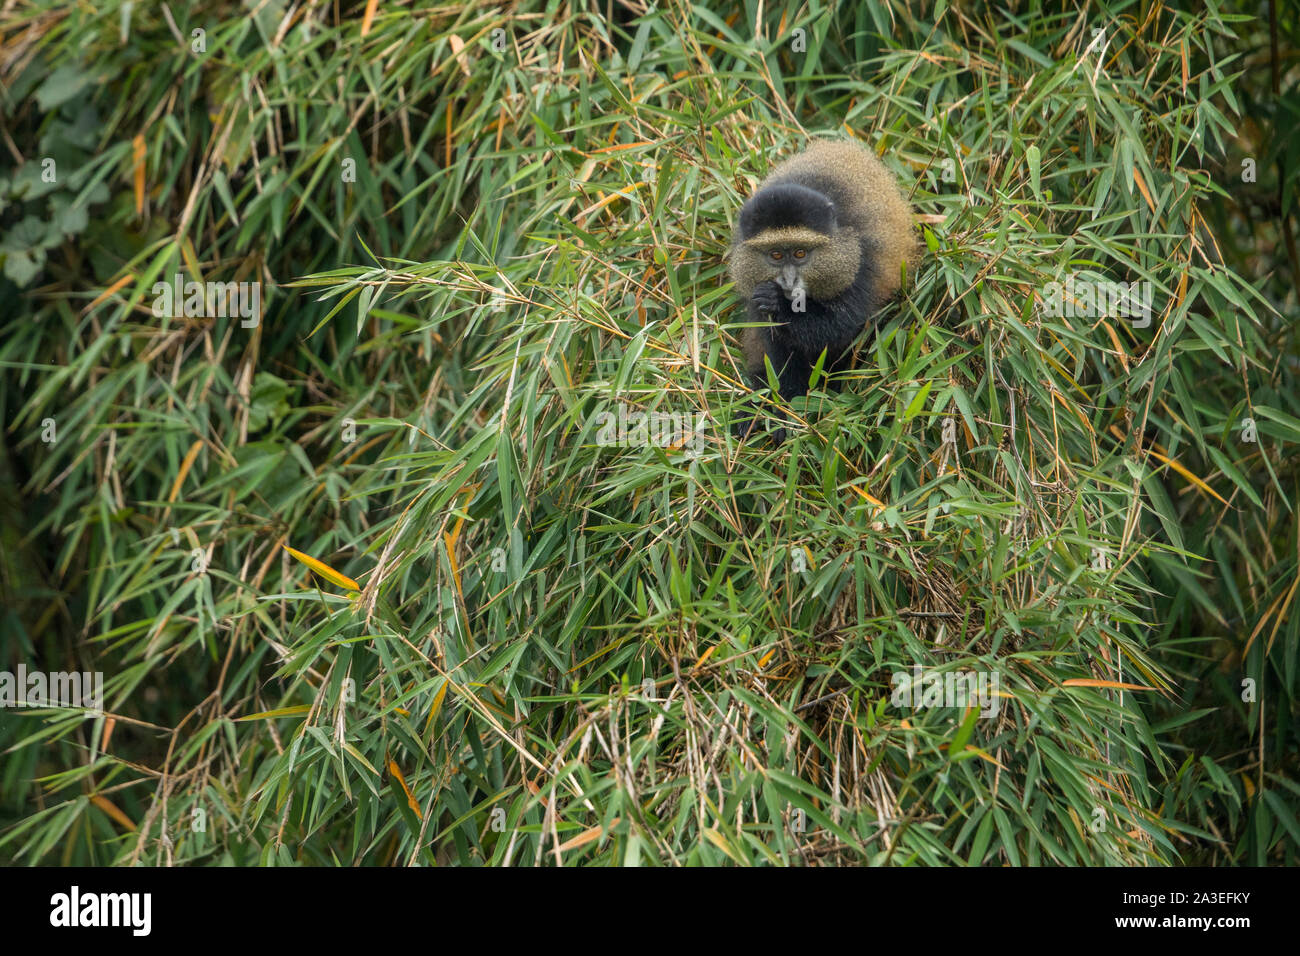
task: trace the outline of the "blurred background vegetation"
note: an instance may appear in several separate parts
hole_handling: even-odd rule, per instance
[[[743,3],[712,8],[683,2],[73,3],[13,0],[0,24],[0,421],[0,670],[103,671],[106,715],[61,708],[0,710],[0,859],[25,864],[1295,864],[1300,839],[1296,698],[1300,685],[1296,172],[1300,165],[1300,14],[1293,5],[1255,2]],[[723,260],[737,206],[773,163],[816,135],[856,136],[873,146],[906,184],[929,254],[838,392],[819,387],[792,410],[808,423],[783,444],[737,444],[727,427],[740,402],[736,306]],[[1070,276],[1154,284],[1152,323],[1045,315],[1044,286]],[[188,281],[261,282],[261,319],[156,316],[152,287],[180,273]],[[996,673],[999,712],[894,705],[893,674]],[[601,444],[600,413],[706,414],[703,449]]]

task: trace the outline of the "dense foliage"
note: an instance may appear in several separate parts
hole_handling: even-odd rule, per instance
[[[1300,608],[1295,170],[1300,166],[1300,16],[1284,4],[954,3],[619,3],[79,3],[10,3],[2,30],[0,455],[0,668],[104,672],[104,715],[57,707],[0,710],[0,856],[23,863],[346,864],[1058,864],[1295,863],[1300,840],[1296,727]],[[736,441],[728,425],[741,406],[737,306],[724,273],[730,221],[765,170],[814,135],[854,135],[871,144],[908,187],[928,254],[836,390],[822,382],[789,410],[804,421],[784,444]],[[258,283],[258,317],[158,308],[156,282]],[[1150,283],[1148,317],[1052,309],[1054,289],[1072,282]],[[983,706],[909,706],[896,693],[908,680],[971,672],[998,690]]]

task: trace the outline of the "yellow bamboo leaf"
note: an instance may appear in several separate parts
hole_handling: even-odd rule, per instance
[[[134,273],[128,273],[103,290],[94,300],[81,311],[83,315],[91,311],[100,304],[116,292],[129,283],[134,281],[136,277]]]
[[[419,819],[423,819],[422,810],[414,799],[413,795],[406,782],[403,774],[395,761],[390,759],[388,765],[389,771],[398,782],[407,797],[409,807],[414,811]]]
[[[363,16],[361,28],[361,36],[364,37],[368,35],[371,29],[376,12],[378,0],[368,0]]]
[[[1101,687],[1108,688],[1152,691],[1157,689],[1153,687],[1121,682],[1104,680],[1076,678],[1063,681],[1061,686]]]
[[[973,752],[983,759],[989,762],[1005,772],[1008,769],[995,758],[982,749],[972,744],[967,744],[964,749],[969,752]]]
[[[341,746],[365,767],[377,776],[379,776],[379,772],[351,743],[344,741]]]
[[[104,796],[96,794],[90,797],[91,802],[114,820],[127,829],[133,831],[137,829],[136,825],[127,815]]]
[[[182,257],[193,278],[197,282],[202,282],[203,275],[197,255],[190,237],[186,236],[180,241],[180,249]]]
[[[167,499],[169,503],[174,502],[203,444],[202,440],[195,440],[183,459]]]
[[[1270,653],[1279,627],[1287,615],[1287,612],[1300,584],[1300,578],[1296,578],[1291,587],[1285,596],[1285,602],[1277,616],[1264,652],[1266,656]],[[1244,648],[1242,655],[1244,657],[1249,653],[1254,640],[1268,616],[1277,606],[1276,600],[1269,610],[1261,620],[1252,633]]]
[[[869,493],[854,485],[849,485],[849,488],[872,505],[876,506],[879,511],[883,511],[886,506],[884,502]]]
[[[449,684],[445,679],[444,682],[434,697],[426,723],[425,732],[429,728],[439,712],[443,703]]]
[[[445,533],[443,536],[446,547],[446,552],[451,569],[456,589],[462,603],[464,602],[461,574],[456,556],[456,544],[464,519],[462,518],[451,532]]]
[[[697,670],[706,663],[716,650],[718,645],[714,645],[707,650],[694,665],[692,669]]]
[[[1151,210],[1155,212],[1155,204],[1141,175],[1138,169],[1134,166],[1132,173],[1136,184]]]
[[[138,134],[132,139],[133,153],[133,172],[135,203],[135,211],[137,215],[142,215],[145,195],[145,168],[146,146],[143,134]]]
[[[614,192],[599,200],[577,214],[574,221],[581,224],[592,214],[620,198],[629,199],[637,188],[648,184],[641,182],[635,182],[628,185],[625,189]]]
[[[649,141],[639,141],[637,142],[615,144],[591,150],[585,155],[591,156],[624,151],[629,149],[633,149],[646,147],[654,145]]]
[[[1130,368],[1127,355],[1114,329],[1109,322],[1103,320],[1101,323],[1108,335],[1126,371]]]
[[[448,36],[452,53],[456,60],[464,75],[468,77],[472,75],[467,55],[465,53],[465,42],[457,35],[453,33]]]
[[[1286,595],[1279,595],[1278,597],[1263,614],[1252,631],[1246,642],[1242,656],[1244,656],[1249,653],[1255,639],[1266,624],[1268,620],[1276,610]]]
[[[603,656],[624,645],[630,639],[625,637],[614,641],[608,645],[598,650],[587,658],[581,661],[566,672],[571,674],[581,669]]]
[[[1162,446],[1153,443],[1145,449],[1149,455],[1168,465],[1174,470],[1198,487],[1227,505],[1227,501],[1202,480],[1182,465],[1171,459],[1161,452]],[[1112,425],[1108,431],[1122,442],[1126,437],[1117,425]]]
[[[445,165],[448,169],[452,166],[453,140],[453,110],[451,101],[446,103],[446,127],[445,150]]]
[[[1065,396],[1058,390],[1052,389],[1050,394],[1057,401],[1067,410],[1074,414],[1089,431],[1092,431],[1092,427],[1085,416],[1079,408],[1067,400]]]
[[[605,831],[601,826],[595,826],[572,838],[559,846],[559,851],[563,852],[583,846],[600,838]],[[610,822],[611,829],[618,823],[620,818],[615,818]]]
[[[738,856],[725,839],[715,828],[704,829],[703,834],[707,840],[720,850],[736,863],[743,864],[745,861]]]
[[[236,718],[236,722],[301,715],[307,714],[310,709],[310,705],[297,705],[251,714]]]
[[[355,591],[360,591],[361,587],[358,583],[313,557],[288,546],[284,545],[284,549],[298,560],[331,582],[345,588]]]
[[[1174,470],[1196,486],[1219,500],[1227,506],[1228,502],[1211,487],[1184,466],[1152,449],[1148,449],[1148,453],[1159,460],[1167,464]]]

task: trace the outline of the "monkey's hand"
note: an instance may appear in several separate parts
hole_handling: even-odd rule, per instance
[[[758,424],[758,417],[752,412],[747,412],[735,420],[733,424],[733,432],[738,439],[742,441],[748,439],[755,429]]]
[[[778,312],[783,295],[779,286],[775,281],[769,280],[757,285],[751,294],[751,300],[758,311],[765,314],[774,315]]]
[[[765,435],[769,442],[775,445],[780,445],[786,440],[787,432],[785,427],[778,427],[775,431],[767,432],[760,426],[760,416],[755,412],[748,412],[737,420],[733,425],[733,432],[740,441],[746,441],[754,437],[756,432],[761,436]]]

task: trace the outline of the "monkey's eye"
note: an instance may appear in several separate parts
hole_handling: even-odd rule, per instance
[[[771,254],[771,258],[776,261],[780,261],[783,257],[783,253],[779,251],[772,251]]]
[[[793,254],[796,259],[801,259],[805,258],[806,253],[804,249],[795,250]]]

